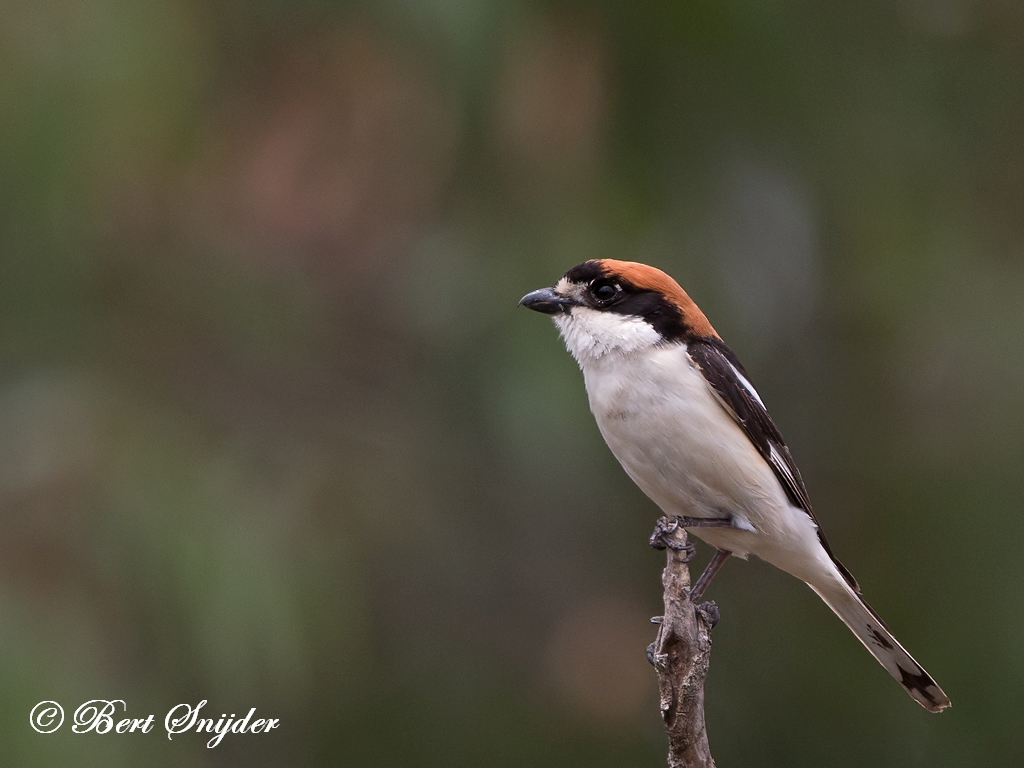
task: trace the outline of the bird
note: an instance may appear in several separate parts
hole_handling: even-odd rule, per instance
[[[689,295],[666,272],[646,264],[605,258],[585,261],[569,269],[553,286],[529,292],[518,304],[551,316],[566,346],[581,368],[591,410],[604,440],[629,477],[669,518],[717,550],[707,567],[689,592],[695,603],[728,557],[753,555],[805,582],[831,608],[882,666],[923,708],[936,713],[951,705],[949,698],[923,667],[906,651],[875,611],[865,601],[855,578],[833,553],[813,513],[806,486],[788,448],[742,364]]]

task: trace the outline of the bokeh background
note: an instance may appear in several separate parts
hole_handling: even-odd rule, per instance
[[[953,709],[935,717],[915,706],[806,587],[758,562],[731,562],[710,590],[722,608],[706,695],[711,746],[722,766],[1004,766],[1024,761],[1024,560],[1021,556],[1024,416],[1024,6],[1014,0],[521,2],[516,0],[3,0],[0,16],[0,763],[11,766],[661,766],[666,752],[646,650],[660,606],[662,557],[645,544],[658,512],[620,471],[591,422],[580,375],[546,319],[515,307],[520,296],[588,257],[647,260],[678,277],[744,361],[801,464],[824,529],[878,611],[953,697]],[[69,711],[90,698],[125,699],[130,716],[156,715],[158,729],[147,735],[36,735],[26,720],[35,702],[55,698]],[[172,705],[208,699],[207,713],[256,711],[283,721],[271,736],[231,736],[213,751],[194,733],[168,741],[159,724]]]

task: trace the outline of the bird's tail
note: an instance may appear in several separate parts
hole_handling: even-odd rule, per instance
[[[835,579],[829,579],[827,585],[809,585],[843,621],[892,677],[900,683],[910,696],[931,712],[939,712],[950,705],[950,700],[924,668],[906,651],[879,617],[852,587],[837,574]]]

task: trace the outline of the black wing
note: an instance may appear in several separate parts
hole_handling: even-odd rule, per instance
[[[851,573],[835,557],[813,514],[807,490],[789,450],[756,391],[751,384],[744,368],[735,355],[719,338],[692,339],[688,344],[688,353],[727,411],[742,429],[774,472],[791,503],[806,512],[815,524],[822,545],[851,587],[859,593],[859,587]]]

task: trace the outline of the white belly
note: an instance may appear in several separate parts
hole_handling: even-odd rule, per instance
[[[584,367],[584,375],[591,408],[604,439],[631,479],[668,515],[721,518],[733,516],[736,528],[694,527],[691,532],[711,544],[739,555],[753,554],[801,578],[821,568],[827,557],[819,542],[815,525],[804,511],[792,506],[770,466],[719,402],[700,372],[694,367],[683,346],[675,345],[644,350],[624,366],[621,360],[600,359]]]

